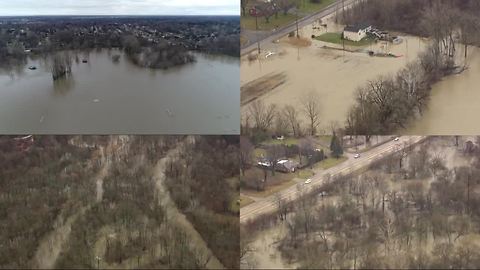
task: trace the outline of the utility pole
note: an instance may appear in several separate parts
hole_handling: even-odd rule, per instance
[[[256,30],[257,40],[258,54],[262,53],[261,52],[260,45],[259,30],[258,23],[258,19],[257,6],[255,6],[254,9],[255,16]]]
[[[296,26],[297,38],[301,37],[299,35],[298,17],[298,10],[297,8],[296,15]]]

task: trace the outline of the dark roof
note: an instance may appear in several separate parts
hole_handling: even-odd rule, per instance
[[[363,29],[365,29],[371,26],[372,25],[368,24],[362,23],[364,24],[348,25],[344,28],[344,31],[355,32],[357,32]]]

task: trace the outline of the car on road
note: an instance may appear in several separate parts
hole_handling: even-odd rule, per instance
[[[360,153],[359,155],[358,153],[354,155],[355,160],[356,159],[360,157]]]
[[[307,184],[311,183],[312,180],[310,179],[308,179],[303,183]]]
[[[397,137],[393,140],[395,141],[399,141],[399,137]]]

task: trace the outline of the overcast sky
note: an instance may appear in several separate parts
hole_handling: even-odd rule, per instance
[[[240,0],[0,0],[0,16],[25,15],[240,15]]]

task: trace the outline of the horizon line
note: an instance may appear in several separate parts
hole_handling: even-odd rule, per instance
[[[101,14],[33,14],[11,15],[1,15],[0,13],[0,17],[30,17],[37,16],[35,17],[48,16],[103,16],[107,17],[120,16],[236,16],[240,17],[240,14],[117,14],[113,15]]]

